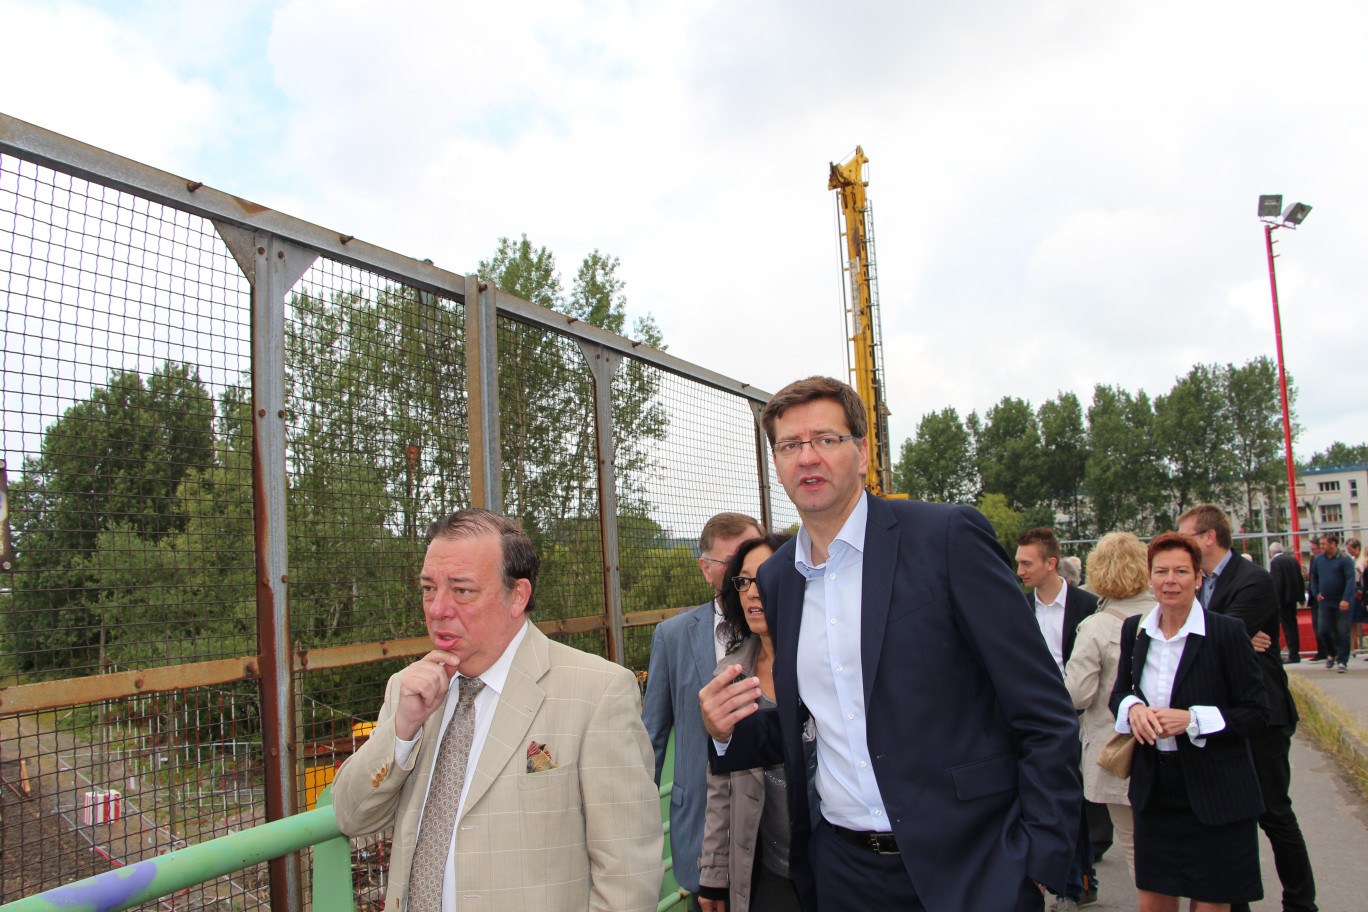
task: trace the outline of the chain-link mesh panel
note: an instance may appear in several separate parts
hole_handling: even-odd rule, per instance
[[[466,430],[463,307],[332,260],[321,259],[297,282],[287,308],[286,341],[288,520],[291,631],[294,643],[309,648],[420,636],[424,631],[416,584],[428,523],[470,500]]]
[[[54,713],[24,714],[0,718],[0,802],[0,895],[7,901],[83,877],[122,867],[265,821],[259,711],[254,686],[209,687],[85,704]],[[177,908],[269,908],[269,888],[264,865],[204,883],[177,897]]]
[[[0,654],[0,673],[88,672],[147,667],[243,654],[254,650],[248,380],[249,287],[212,225],[202,219],[5,155],[0,158],[0,287],[4,316],[0,405],[15,554]]]
[[[627,358],[614,376],[614,416],[618,426],[615,458],[618,476],[623,605],[624,613],[689,608],[710,599],[714,593],[699,570],[697,542],[705,522],[718,512],[741,512],[761,520],[754,418],[745,400]],[[639,672],[647,667],[653,626],[641,625],[625,630],[625,664]]]
[[[575,341],[501,316],[498,333],[502,486],[505,513],[520,518],[541,559],[534,621],[596,616],[606,621],[606,613],[594,425],[593,380]],[[606,636],[601,629],[561,636],[564,642],[594,654],[605,655]]]

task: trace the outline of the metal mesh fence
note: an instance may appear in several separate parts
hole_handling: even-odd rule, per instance
[[[654,622],[708,597],[695,557],[701,524],[719,509],[763,515],[761,471],[770,477],[775,527],[789,525],[793,510],[757,457],[753,390],[566,319],[500,298],[496,329],[497,381],[467,376],[471,282],[219,194],[45,133],[39,155],[15,145],[0,114],[0,429],[9,552],[0,597],[0,902],[263,822],[276,771],[266,755],[294,757],[285,788],[305,810],[370,730],[388,678],[426,647],[416,580],[429,521],[475,500],[471,463],[486,451],[469,417],[478,385],[498,389],[501,509],[522,519],[543,560],[535,620],[551,635],[592,653],[608,654],[615,635],[615,599],[625,615],[620,662],[644,671]],[[265,908],[280,885],[264,865],[200,887],[170,902],[176,907]],[[380,904],[389,843],[383,833],[354,842],[353,879],[361,906]],[[614,446],[606,463],[599,460],[594,377],[606,359],[617,364],[609,382]],[[254,397],[271,371],[284,378],[282,422],[275,426]],[[257,554],[277,555],[271,537],[283,521],[285,575],[265,580]],[[277,693],[256,680],[285,651],[293,674]],[[272,286],[265,273],[300,250],[302,278]],[[274,478],[279,480],[285,516],[259,515]],[[284,705],[288,744],[269,744],[274,705]],[[284,639],[269,635],[272,609],[290,612]],[[283,325],[279,339],[252,338],[265,325]],[[605,518],[603,486],[617,502]],[[273,303],[262,287],[286,289]]]

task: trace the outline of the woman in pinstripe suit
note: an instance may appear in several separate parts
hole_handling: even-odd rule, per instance
[[[1135,866],[1140,912],[1176,912],[1180,896],[1192,898],[1194,912],[1222,912],[1233,902],[1248,902],[1262,898],[1256,822],[1264,807],[1247,740],[1267,725],[1267,697],[1251,643],[1242,621],[1206,612],[1196,597],[1200,581],[1200,553],[1194,543],[1172,532],[1156,537],[1148,547],[1150,582],[1158,602],[1154,610],[1125,620],[1122,635],[1121,663],[1111,699],[1118,732],[1134,732],[1137,742],[1128,792],[1135,817]]]

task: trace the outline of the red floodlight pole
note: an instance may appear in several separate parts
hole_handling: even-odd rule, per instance
[[[1281,225],[1265,222],[1266,243],[1275,329],[1276,348],[1284,430],[1286,467],[1289,498],[1289,512],[1291,522],[1293,553],[1300,563],[1299,539],[1300,535],[1295,468],[1293,455],[1289,406],[1283,352],[1279,302],[1275,272],[1272,231]]]

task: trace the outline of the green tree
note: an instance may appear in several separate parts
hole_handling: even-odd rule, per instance
[[[1263,493],[1272,501],[1282,490],[1285,479],[1284,434],[1280,393],[1275,362],[1267,356],[1260,356],[1239,367],[1227,364],[1225,386],[1229,411],[1229,445],[1235,474],[1244,495],[1244,516],[1248,522],[1254,514],[1254,493]],[[1299,429],[1295,422],[1296,389],[1290,374],[1287,378],[1288,399],[1292,439],[1296,439]],[[1271,516],[1280,516],[1282,511],[1272,510]]]
[[[899,460],[894,470],[896,489],[915,499],[949,503],[970,503],[977,488],[970,433],[953,407],[947,407],[940,411],[925,414],[919,422],[915,437],[904,442]]]
[[[1226,371],[1218,367],[1198,364],[1176,381],[1170,392],[1154,400],[1154,441],[1166,476],[1170,497],[1178,514],[1197,503],[1225,500],[1235,471],[1230,443],[1233,430]]]
[[[1327,468],[1368,463],[1368,442],[1355,445],[1348,445],[1336,440],[1326,450],[1316,452],[1306,463],[1299,465],[1301,469]]]
[[[1027,401],[1008,396],[988,410],[985,423],[975,440],[975,454],[983,491],[1004,494],[1009,504],[1015,511],[1036,506],[1047,500],[1040,430],[1035,413]]]
[[[84,400],[70,407],[46,430],[39,454],[26,460],[19,481],[10,492],[16,568],[12,609],[6,618],[13,649],[23,670],[87,666],[98,660],[107,625],[101,609],[102,595],[90,563],[107,531],[106,542],[121,540],[124,547],[144,551],[155,549],[163,538],[185,529],[187,518],[176,493],[184,477],[212,462],[213,402],[192,366],[167,362],[145,378],[134,372],[117,373]]]
[[[499,345],[501,425],[505,510],[518,516],[546,554],[544,587],[557,618],[598,612],[602,604],[602,565],[599,537],[592,378],[576,344],[556,334],[505,319],[501,325]],[[614,465],[617,482],[619,537],[624,575],[629,572],[626,554],[642,555],[650,551],[654,538],[640,521],[649,515],[648,475],[654,467],[653,447],[666,437],[667,415],[658,400],[661,378],[655,368],[627,359],[613,375]],[[619,334],[626,325],[626,300],[616,258],[595,250],[580,263],[570,295],[564,296],[554,255],[544,247],[536,248],[524,234],[517,243],[501,237],[492,258],[481,262],[477,272],[503,290]],[[664,349],[658,326],[648,315],[636,321],[631,337],[644,345]]]
[[[977,504],[977,508],[991,523],[1000,543],[1009,556],[1015,554],[1018,539],[1027,526],[1024,523],[1022,513],[1011,508],[1005,495],[998,493],[983,493]]]
[[[1154,434],[1154,414],[1149,398],[1143,391],[1134,396],[1125,390],[1100,384],[1095,387],[1093,401],[1087,412],[1089,449],[1085,486],[1093,506],[1094,531],[1099,534],[1117,530],[1146,531],[1154,526],[1162,499],[1162,477]]]
[[[1058,512],[1069,514],[1072,536],[1082,535],[1082,495],[1086,474],[1088,443],[1080,401],[1074,393],[1061,391],[1055,399],[1042,403],[1037,414],[1042,443],[1042,477],[1050,503]]]

